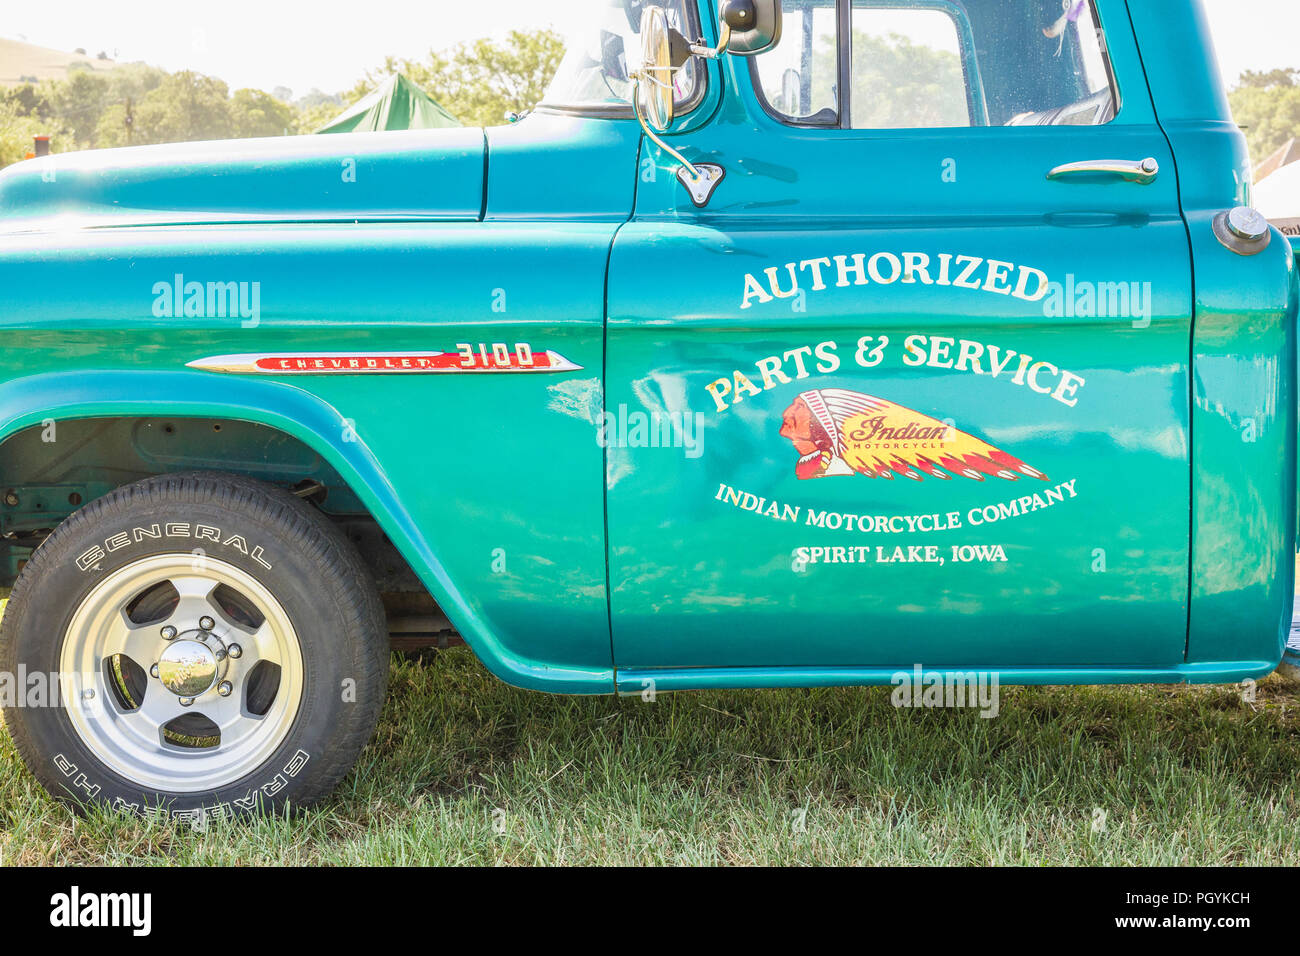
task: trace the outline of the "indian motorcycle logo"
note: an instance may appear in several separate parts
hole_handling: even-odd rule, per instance
[[[908,408],[874,396],[838,388],[803,391],[784,412],[780,435],[791,442],[800,456],[795,468],[799,480],[855,475],[893,480],[896,476],[921,481],[927,477],[950,481],[955,475],[982,482],[989,477],[1013,481],[1022,476],[1047,481],[1047,476],[1011,455],[948,424]]]
[[[794,475],[799,481],[858,476],[891,482],[900,479],[937,484],[962,479],[998,487],[1015,482],[1021,486],[996,500],[945,506],[921,513],[888,513],[879,497],[867,493],[856,510],[851,484],[837,507],[826,498],[801,503],[773,500],[770,491],[745,489],[721,482],[713,500],[770,522],[800,527],[814,537],[791,551],[792,569],[799,574],[818,564],[853,565],[1009,563],[1016,552],[1008,540],[935,540],[933,536],[953,534],[990,535],[1010,522],[1018,522],[1049,508],[1072,507],[1081,495],[1077,478],[1053,484],[1043,471],[1006,450],[945,420],[872,394],[841,387],[819,387],[817,377],[843,376],[854,368],[896,379],[902,371],[911,379],[934,369],[950,379],[954,375],[972,375],[1056,408],[1077,409],[1087,383],[1083,376],[1058,363],[995,343],[918,333],[903,336],[865,335],[852,342],[825,341],[761,358],[703,386],[721,417],[772,392],[789,388],[794,398],[768,407],[784,409],[778,423],[768,417],[769,427],[794,448]],[[748,424],[762,419],[752,414],[744,417]]]

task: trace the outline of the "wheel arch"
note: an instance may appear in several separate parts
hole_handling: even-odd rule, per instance
[[[562,672],[543,663],[509,655],[448,575],[436,552],[403,505],[377,457],[352,430],[344,412],[307,391],[280,383],[230,377],[217,380],[210,373],[182,371],[144,374],[112,371],[78,371],[41,374],[0,384],[0,460],[16,435],[34,428],[100,419],[215,419],[264,426],[295,440],[330,466],[353,493],[484,665],[499,678],[520,687],[575,693],[601,693],[612,687],[612,673]]]

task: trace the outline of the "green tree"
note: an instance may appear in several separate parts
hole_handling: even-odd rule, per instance
[[[305,134],[310,134],[324,126],[337,117],[344,110],[340,104],[328,101],[306,104],[300,101],[296,106],[296,131]]]
[[[232,138],[236,133],[227,85],[219,80],[189,70],[168,76],[131,106],[131,124],[127,126],[127,104],[119,103],[105,110],[97,129],[100,145],[150,144]]]
[[[78,149],[312,132],[337,115],[348,100],[355,102],[391,72],[404,72],[468,125],[500,125],[507,112],[530,110],[541,100],[562,58],[565,43],[552,31],[511,33],[505,41],[479,40],[416,61],[388,59],[382,69],[370,73],[346,98],[314,90],[293,104],[259,90],[241,89],[230,95],[225,82],[193,72],[170,74],[144,64],[124,64],[103,72],[71,67],[66,78],[0,89],[0,165],[20,160],[31,147],[33,134],[49,134],[56,153]]]
[[[235,92],[231,99],[230,110],[235,136],[242,138],[271,137],[280,136],[296,131],[298,120],[297,114],[291,106],[262,91],[250,89],[242,89]]]
[[[447,51],[432,51],[423,61],[388,58],[380,69],[372,71],[349,94],[349,102],[356,102],[386,77],[396,72],[404,73],[468,126],[495,126],[504,124],[507,112],[532,110],[541,100],[563,57],[565,46],[563,38],[553,30],[529,31],[511,31],[503,43],[486,39],[461,44]]]
[[[1236,122],[1245,130],[1253,162],[1259,163],[1293,137],[1300,137],[1300,69],[1292,68],[1263,72],[1247,71],[1241,75],[1238,85],[1228,94]]]
[[[33,138],[37,135],[50,132],[44,121],[37,117],[21,114],[15,103],[4,99],[0,99],[0,168],[22,160],[33,147]],[[58,152],[59,144],[56,140],[51,146]]]
[[[148,94],[161,86],[168,76],[165,71],[142,64],[130,64],[116,69],[108,75],[109,84],[108,105],[102,113],[96,126],[93,145],[100,147],[123,146],[144,141],[135,136],[134,123],[137,106]]]
[[[21,116],[46,119],[53,115],[50,104],[44,93],[34,83],[25,83],[17,86],[0,88],[0,103],[12,104],[17,116]]]
[[[107,75],[109,83],[109,102],[122,104],[129,100],[137,102],[148,93],[160,86],[168,74],[163,70],[140,63],[118,66]]]
[[[95,145],[95,134],[99,120],[110,101],[110,85],[106,76],[82,69],[70,71],[67,79],[48,81],[42,84],[39,91],[49,104],[49,117],[57,122],[57,129],[47,130],[50,134],[69,148],[85,148]]]
[[[124,102],[115,103],[109,106],[100,117],[95,133],[96,145],[100,147],[118,147],[131,145],[136,142],[133,133],[135,110],[135,102],[129,99]]]

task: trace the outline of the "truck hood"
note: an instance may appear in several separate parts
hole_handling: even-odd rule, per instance
[[[41,232],[68,227],[428,220],[475,221],[482,217],[485,192],[485,133],[479,129],[441,129],[178,144],[70,153],[17,163],[0,173],[0,232]]]

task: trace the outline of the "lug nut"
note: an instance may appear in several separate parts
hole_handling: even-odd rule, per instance
[[[156,662],[150,669],[150,675],[155,679],[159,678],[159,667]]]
[[[213,618],[205,616],[200,618],[199,625],[200,629],[204,631],[212,631],[215,627],[215,622]]]
[[[180,706],[185,707],[191,707],[194,703],[194,698],[180,698],[179,700]]]
[[[232,684],[228,681],[222,681],[218,688],[219,695],[223,697],[228,697],[232,694],[233,690]]]
[[[227,653],[231,659],[239,659],[242,655],[242,647],[238,644],[231,644],[228,649]]]
[[[217,662],[221,662],[226,659],[228,652],[225,648],[217,647],[214,651],[214,656]]]
[[[83,692],[83,699],[88,700],[93,700],[96,695],[94,689],[88,689]]]
[[[175,639],[178,633],[176,628],[170,625],[162,628],[161,635],[164,640],[171,641]]]

